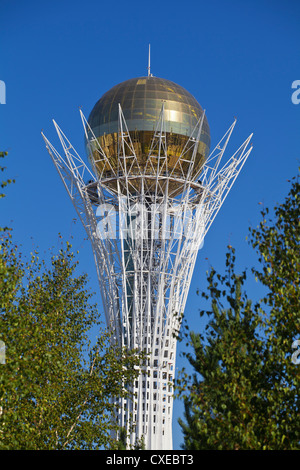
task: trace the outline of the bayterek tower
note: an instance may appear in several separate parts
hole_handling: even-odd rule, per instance
[[[233,122],[212,151],[209,126],[205,113],[195,97],[181,86],[169,80],[151,75],[149,66],[147,75],[127,80],[114,86],[101,97],[92,110],[88,119],[80,112],[85,138],[87,158],[80,157],[55,120],[54,124],[63,150],[60,154],[42,132],[47,148],[90,239],[94,255],[107,325],[112,333],[111,340],[116,346],[137,349],[144,352],[146,358],[138,378],[132,385],[131,394],[127,399],[115,397],[116,418],[120,427],[126,427],[128,434],[128,449],[143,437],[146,449],[172,449],[173,384],[175,371],[176,339],[187,298],[197,254],[217,213],[251,151],[250,135],[232,156],[224,159],[225,150],[237,120]]]

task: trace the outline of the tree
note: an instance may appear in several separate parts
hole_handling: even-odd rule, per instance
[[[30,259],[26,261],[12,240],[12,232],[2,231],[0,243],[0,339],[5,345],[5,363],[0,364],[0,449],[98,449],[112,445],[111,431],[116,431],[115,412],[111,399],[115,396],[126,396],[128,387],[138,374],[139,356],[135,351],[119,350],[109,345],[109,333],[101,329],[96,305],[92,303],[92,295],[87,286],[87,275],[75,272],[78,265],[69,242],[48,262],[39,259],[37,252],[32,253]],[[95,327],[99,328],[99,335],[92,345],[88,333]]]
[[[0,337],[6,347],[6,361],[0,370],[0,398],[2,409],[0,448],[27,449],[90,449],[112,444],[108,432],[117,428],[111,418],[114,412],[110,397],[126,395],[126,384],[130,384],[136,375],[137,356],[134,352],[118,351],[108,344],[108,333],[102,332],[93,347],[88,350],[88,334],[91,328],[98,324],[98,313],[96,307],[88,302],[91,295],[85,287],[87,281],[86,275],[74,276],[75,265],[70,245],[52,258],[51,267],[47,269],[34,254],[26,266],[20,259],[16,248],[13,251],[10,240],[2,244],[0,255]]]
[[[274,220],[266,220],[267,210],[262,211],[262,220],[258,228],[250,230],[250,243],[258,254],[259,269],[253,269],[256,278],[267,290],[265,297],[255,303],[248,299],[245,287],[247,272],[235,274],[235,250],[230,246],[226,258],[226,268],[224,277],[212,268],[208,274],[208,291],[201,295],[210,302],[211,309],[201,311],[201,315],[207,315],[207,325],[203,334],[186,331],[192,349],[186,355],[195,373],[190,377],[183,370],[177,384],[179,395],[183,397],[185,408],[184,420],[180,420],[186,449],[300,449],[299,400],[300,368],[292,361],[293,343],[300,335],[300,295],[299,274],[300,270],[299,183],[295,177],[285,202],[274,209]]]

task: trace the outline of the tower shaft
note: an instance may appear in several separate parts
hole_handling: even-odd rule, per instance
[[[97,224],[98,238],[94,238],[92,242],[96,257],[105,255],[109,269],[100,271],[100,285],[105,286],[106,298],[104,305],[108,321],[112,328],[117,346],[140,350],[145,353],[145,359],[139,379],[132,386],[132,399],[116,399],[120,427],[128,426],[130,446],[143,437],[147,449],[170,449],[172,445],[172,427],[173,383],[175,370],[176,338],[189,287],[190,276],[197,252],[194,238],[191,234],[201,235],[200,227],[195,226],[199,221],[191,210],[184,210],[184,205],[172,204],[170,200],[155,194],[145,196],[135,195],[128,197],[119,194],[117,198],[106,198],[106,205],[98,207],[101,215]],[[99,237],[105,247],[98,251]],[[97,265],[103,264],[103,259],[98,259]],[[117,308],[118,315],[114,315]]]

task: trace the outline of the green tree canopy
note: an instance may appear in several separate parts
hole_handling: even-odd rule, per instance
[[[300,338],[300,250],[300,209],[299,205],[300,187],[297,177],[292,182],[290,191],[284,203],[274,207],[274,220],[265,218],[270,213],[267,209],[262,212],[262,220],[258,228],[250,230],[250,243],[258,254],[259,268],[253,270],[257,279],[267,290],[265,297],[254,303],[247,296],[246,282],[247,278],[246,271],[241,274],[236,273],[234,248],[228,247],[225,275],[220,275],[212,268],[208,274],[208,290],[201,295],[210,302],[210,310],[201,310],[201,315],[206,315],[208,320],[203,334],[187,331],[191,350],[186,355],[195,372],[190,377],[183,370],[177,384],[178,393],[183,397],[185,408],[184,420],[180,419],[184,437],[184,449],[300,449],[299,394],[300,366],[292,360],[294,341]]]

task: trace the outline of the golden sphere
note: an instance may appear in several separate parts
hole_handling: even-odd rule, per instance
[[[119,104],[120,104],[130,135],[136,158],[131,160],[133,164],[130,167],[129,177],[131,186],[130,192],[137,192],[141,189],[138,175],[142,169],[144,181],[151,185],[157,174],[157,165],[161,166],[160,179],[169,177],[169,185],[173,192],[178,192],[182,186],[182,181],[189,175],[190,180],[196,179],[209,153],[210,143],[210,135],[209,126],[205,116],[193,168],[189,171],[193,148],[183,152],[190,137],[198,137],[194,130],[204,111],[195,98],[182,87],[171,81],[152,76],[129,79],[113,87],[102,96],[94,107],[89,117],[88,122],[108,160],[109,165],[94,151],[88,155],[93,161],[103,183],[112,188],[116,188],[116,178],[113,173],[118,174],[118,180],[122,181],[122,172],[124,168],[118,159],[118,143],[119,139],[118,126]],[[159,155],[157,146],[151,153],[151,165],[149,161],[149,153],[162,107],[164,102],[164,119],[166,142],[165,151],[160,153],[160,162],[154,160]],[[166,185],[161,182],[160,186],[163,192]],[[131,155],[127,146],[127,156]]]

